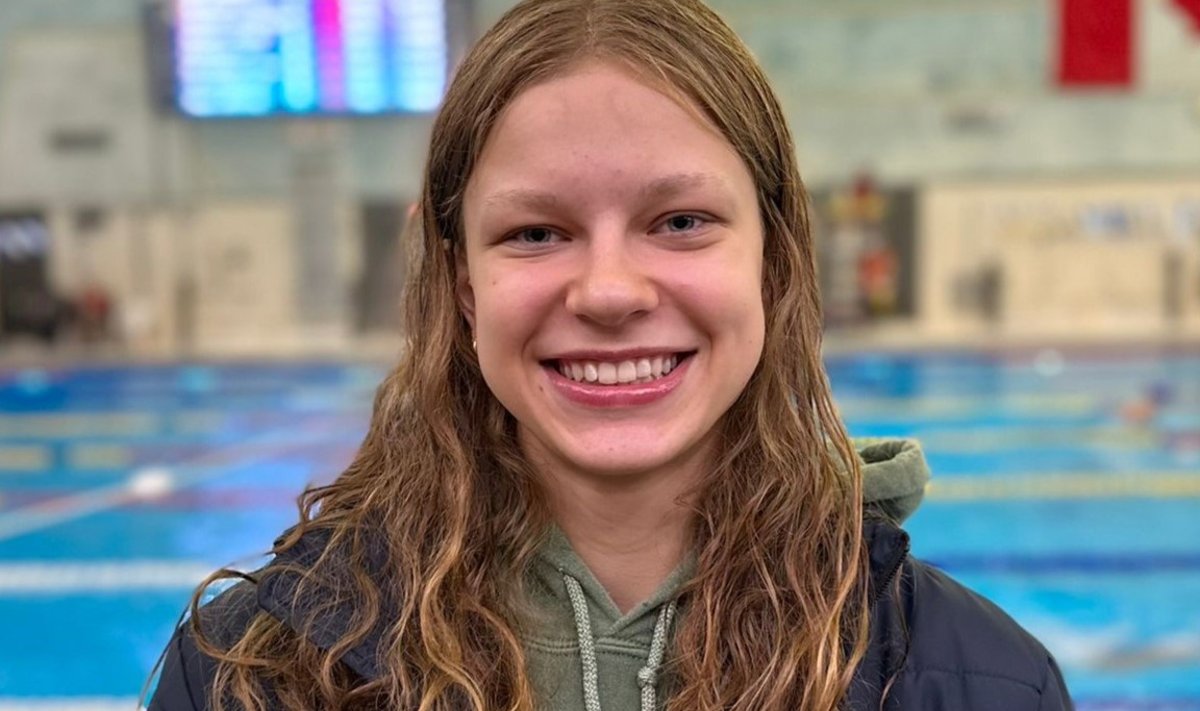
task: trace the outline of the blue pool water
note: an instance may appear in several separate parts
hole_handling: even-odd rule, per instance
[[[991,598],[1041,638],[1059,659],[1080,709],[1200,711],[1200,355],[1175,352],[1031,353],[858,354],[831,358],[828,365],[840,408],[854,436],[916,436],[925,446],[935,477],[925,504],[908,523],[915,552]],[[252,568],[276,534],[295,519],[294,498],[306,482],[327,480],[348,462],[366,426],[373,389],[385,371],[373,365],[327,362],[214,364],[0,370],[0,711],[35,703],[41,710],[130,708],[196,582],[208,570],[235,561]]]

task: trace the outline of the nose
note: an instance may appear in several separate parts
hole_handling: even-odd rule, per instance
[[[567,309],[576,316],[604,327],[618,327],[654,309],[658,303],[658,291],[646,268],[647,264],[642,264],[630,254],[624,235],[617,237],[593,239],[581,256],[581,265],[568,290],[566,301]]]

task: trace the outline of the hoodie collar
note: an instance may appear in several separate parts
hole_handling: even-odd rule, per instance
[[[578,582],[585,598],[594,633],[598,637],[615,637],[645,644],[651,640],[659,609],[676,596],[679,590],[694,573],[696,565],[695,553],[688,554],[648,598],[625,613],[620,612],[610,595],[575,551],[563,531],[556,525],[552,525],[536,556],[527,581],[527,590],[535,609],[546,616],[530,629],[526,636],[530,641],[555,644],[575,639],[571,602],[563,583],[563,575],[569,576]]]

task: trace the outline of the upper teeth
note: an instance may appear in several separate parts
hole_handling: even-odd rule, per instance
[[[566,377],[579,382],[597,383],[610,385],[637,382],[646,382],[668,374],[678,365],[678,356],[672,355],[615,362],[581,361],[559,360],[557,366],[560,373]]]

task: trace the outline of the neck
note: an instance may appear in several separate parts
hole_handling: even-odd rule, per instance
[[[558,468],[540,467],[548,487],[553,516],[576,552],[607,591],[619,610],[624,614],[651,595],[688,553],[692,514],[689,497],[702,470],[691,463],[638,474],[620,475],[587,475]]]

